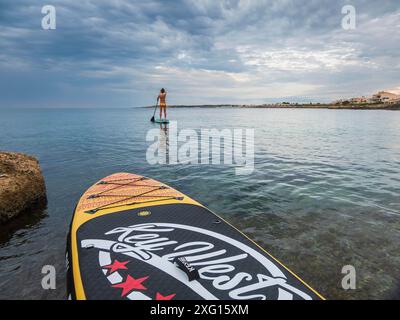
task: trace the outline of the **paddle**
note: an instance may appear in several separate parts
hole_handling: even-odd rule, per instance
[[[151,118],[151,122],[155,122],[155,115],[157,110],[158,104],[158,100],[154,111],[153,117]]]

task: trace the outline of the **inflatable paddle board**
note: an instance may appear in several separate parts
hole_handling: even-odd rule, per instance
[[[89,300],[221,300],[302,300],[323,299],[323,297],[271,255],[227,222],[194,200],[174,189],[162,183],[139,175],[124,173],[118,173],[105,178],[87,190],[77,204],[71,225],[67,248],[68,289],[70,299]]]
[[[155,121],[155,123],[164,124],[169,124],[170,121],[166,119],[155,119],[154,123]]]

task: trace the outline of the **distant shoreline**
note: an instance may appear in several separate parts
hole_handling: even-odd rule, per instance
[[[253,105],[242,105],[220,104],[215,105],[171,105],[167,107],[176,109],[181,108],[224,108],[247,109],[322,109],[345,110],[400,110],[400,104],[358,104],[344,105],[322,104],[275,104]],[[146,106],[145,108],[153,108],[156,106]]]

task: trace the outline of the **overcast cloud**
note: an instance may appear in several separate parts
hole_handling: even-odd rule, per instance
[[[169,102],[175,104],[256,103],[282,101],[330,101],[337,98],[371,94],[378,90],[400,89],[400,2],[396,0],[368,0],[346,1],[318,0],[282,0],[278,1],[260,0],[83,0],[77,1],[57,0],[44,2],[35,0],[1,0],[0,5],[0,107],[128,107],[154,104],[158,90],[164,86],[170,93]],[[46,31],[41,29],[41,7],[49,3],[57,8],[57,30]],[[342,7],[347,4],[353,4],[357,11],[357,29],[348,31],[341,28]]]

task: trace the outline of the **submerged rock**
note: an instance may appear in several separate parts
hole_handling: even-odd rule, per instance
[[[18,153],[0,152],[0,225],[24,212],[28,213],[31,209],[47,205],[47,200],[45,182],[37,159],[30,156]]]

